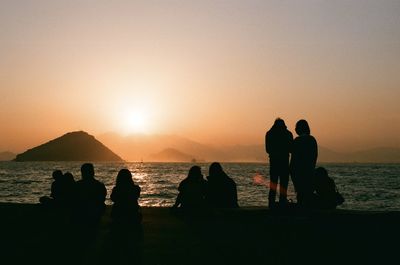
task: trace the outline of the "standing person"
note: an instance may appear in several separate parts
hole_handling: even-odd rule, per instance
[[[105,202],[107,191],[103,183],[95,179],[94,168],[92,163],[86,163],[81,166],[81,171],[82,179],[76,182],[76,202],[77,218],[81,220],[78,221],[90,225],[98,223],[105,209]]]
[[[205,195],[206,183],[201,172],[201,168],[198,166],[194,166],[190,168],[190,169],[187,177],[180,183],[178,188],[179,192],[174,205],[173,208],[180,206],[184,209],[188,209],[190,210],[203,208],[205,204]]]
[[[134,183],[131,172],[127,169],[121,169],[118,174],[116,180],[116,184],[112,191],[111,195],[111,199],[114,203],[112,209],[111,216],[115,222],[131,222],[140,221],[139,208],[138,200],[140,195],[141,189],[139,186]]]
[[[314,175],[318,152],[317,142],[314,137],[310,135],[310,129],[307,121],[302,119],[296,123],[296,132],[298,135],[293,142],[291,159],[290,164],[291,177],[297,194],[297,201],[300,206],[311,206],[314,189]]]
[[[275,204],[275,199],[279,180],[279,204],[284,206],[287,202],[287,190],[289,178],[289,156],[290,150],[293,140],[293,136],[291,132],[287,128],[283,119],[277,118],[274,123],[270,130],[266,133],[265,140],[265,145],[266,151],[269,155],[270,171],[270,187],[268,199],[269,201],[269,208],[272,208]]]
[[[207,182],[206,200],[209,206],[217,208],[235,208],[239,207],[237,200],[237,191],[236,184],[233,179],[228,176],[223,170],[221,164],[217,162],[215,162],[210,165],[209,172],[209,176],[207,177],[208,183]]]

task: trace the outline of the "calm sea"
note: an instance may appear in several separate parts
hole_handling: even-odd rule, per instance
[[[346,209],[379,210],[400,210],[400,164],[320,164],[326,168],[347,201],[339,208]],[[143,206],[171,206],[176,198],[178,183],[186,177],[188,171],[192,164],[186,163],[94,163],[97,178],[105,183],[109,194],[115,182],[115,178],[120,168],[129,168],[134,176],[134,181],[141,186],[142,191],[139,203]],[[80,177],[80,169],[81,163],[73,162],[0,162],[0,202],[37,203],[39,197],[50,194],[51,176],[53,170],[58,169],[71,172],[77,181]],[[267,184],[269,177],[269,169],[267,164],[255,163],[223,163],[224,170],[234,179],[237,184],[239,202],[240,206],[267,206]],[[205,176],[207,175],[209,163],[199,164]],[[293,185],[289,183],[289,198],[294,199]],[[256,175],[259,181],[253,181]],[[112,204],[108,198],[107,203]]]

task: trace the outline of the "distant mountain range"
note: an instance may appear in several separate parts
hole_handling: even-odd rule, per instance
[[[15,159],[17,161],[122,161],[121,158],[92,136],[85,132],[81,131],[71,132],[64,135],[41,145],[28,150],[22,154],[18,154]]]
[[[212,146],[199,143],[186,138],[174,135],[145,135],[139,134],[127,136],[123,136],[113,133],[102,134],[97,137],[99,140],[85,132],[80,131],[78,132],[71,132],[41,145],[28,150],[22,154],[16,155],[10,152],[4,152],[0,153],[0,160],[11,160],[15,158],[16,161],[122,161],[122,159],[129,161],[160,162],[188,162],[195,161],[199,162],[203,161],[238,162],[268,162],[268,157],[262,144],[256,145]],[[355,162],[364,163],[400,163],[400,148],[375,148],[362,151],[345,153],[343,152],[336,152],[324,147],[319,146],[319,151],[318,162],[347,162],[351,163]],[[108,147],[116,152],[111,151]]]
[[[108,133],[98,136],[98,139],[117,152],[123,158],[128,161],[154,161],[167,162],[174,161],[181,162],[194,160],[201,161],[241,162],[266,162],[269,158],[265,152],[264,145],[246,145],[224,146],[212,146],[199,143],[186,138],[174,135],[144,135],[138,134],[127,136],[122,136],[115,133]],[[336,152],[324,147],[320,146],[318,162],[353,162],[366,163],[370,162],[381,163],[400,163],[400,148],[375,148],[362,151],[345,153],[343,152]]]
[[[167,148],[158,153],[150,155],[149,158],[150,161],[174,162],[199,162],[203,160],[198,158],[197,158],[193,155],[188,154],[184,153],[172,148]]]
[[[320,146],[319,151],[319,156],[318,160],[322,162],[350,162],[367,163],[371,162],[376,163],[400,163],[400,148],[390,148],[384,147],[376,148],[354,152],[342,153],[336,152]]]

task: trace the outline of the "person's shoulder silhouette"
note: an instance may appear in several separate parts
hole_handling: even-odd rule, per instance
[[[131,172],[127,169],[121,169],[118,174],[116,180],[116,184],[112,191],[111,196],[111,200],[114,202],[111,215],[113,219],[132,219],[138,217],[138,212],[139,206],[138,201],[140,194],[141,190],[139,186],[134,183]]]
[[[315,169],[315,185],[316,197],[315,195],[316,201],[316,206],[321,209],[335,209],[336,207],[344,202],[344,200],[337,190],[335,182],[330,176],[329,178],[328,171],[323,167],[319,167]]]
[[[194,166],[190,168],[188,175],[185,179],[180,182],[178,189],[179,193],[177,197],[176,201],[173,207],[176,207],[180,206],[187,209],[194,208],[199,208],[204,207],[205,191],[206,187],[206,183],[201,172],[201,168],[198,166]]]
[[[61,170],[55,170],[54,172],[53,170],[52,176],[54,180],[51,186],[51,193],[50,197],[51,197],[56,201],[60,200],[62,198],[63,194],[62,195],[63,181],[63,174]]]
[[[94,168],[92,163],[86,163],[81,166],[82,179],[76,182],[76,204],[79,214],[80,215],[85,216],[86,219],[95,221],[99,219],[105,209],[105,202],[107,191],[103,183],[95,179]]]
[[[292,154],[290,164],[291,177],[297,194],[297,202],[301,205],[308,207],[308,205],[312,204],[314,187],[314,173],[318,155],[318,149],[317,142],[314,137],[310,133],[310,128],[306,120],[299,120],[296,124],[296,133],[299,135],[295,139],[292,146]]]
[[[310,128],[306,120],[299,120],[296,124],[296,132],[299,136],[294,139],[293,148],[292,152],[296,158],[306,162],[307,166],[309,164],[315,166],[318,154],[318,150],[317,143],[316,139],[310,134]]]
[[[70,172],[66,172],[63,176],[59,177],[61,178],[58,197],[60,198],[58,200],[60,205],[68,207],[73,205],[74,204],[74,200],[76,196],[76,190],[75,181],[73,176]]]
[[[209,172],[209,176],[207,177],[208,183],[207,182],[206,200],[209,206],[219,208],[234,208],[238,207],[237,196],[237,189],[235,181],[226,174],[222,167],[220,163],[215,162],[210,165]]]
[[[85,200],[89,203],[100,203],[100,204],[104,203],[106,196],[106,190],[105,185],[101,182],[95,179],[94,170],[93,164],[89,163],[86,163],[81,166],[81,170],[82,178],[81,180],[77,182],[78,189],[79,195],[82,197],[79,199]]]
[[[269,131],[267,131],[265,138],[265,142],[266,152],[272,157],[286,157],[289,155],[293,138],[292,134],[287,128],[283,119],[277,118]]]
[[[63,174],[61,170],[54,170],[52,173],[53,182],[51,184],[51,189],[50,196],[43,196],[39,198],[40,203],[47,206],[55,206],[59,204],[62,200],[63,196]]]

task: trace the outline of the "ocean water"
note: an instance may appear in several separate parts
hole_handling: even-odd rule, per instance
[[[335,181],[338,188],[347,201],[338,208],[345,209],[372,210],[382,211],[389,210],[400,210],[400,164],[320,164],[327,169],[330,175]],[[117,174],[121,168],[128,168],[132,172],[135,183],[139,184],[142,190],[139,202],[141,206],[172,206],[177,194],[178,183],[185,178],[189,169],[194,164],[186,163],[94,163],[96,177],[106,185],[109,196]],[[38,203],[39,197],[50,194],[51,176],[53,170],[59,169],[65,172],[70,171],[77,181],[80,177],[81,162],[0,162],[0,202]],[[237,182],[238,196],[240,206],[266,206],[268,194],[269,164],[255,163],[222,163],[223,169]],[[289,183],[288,194],[289,199],[295,200],[292,183]],[[209,163],[200,163],[204,177],[208,172]],[[108,197],[106,204],[112,204]]]

